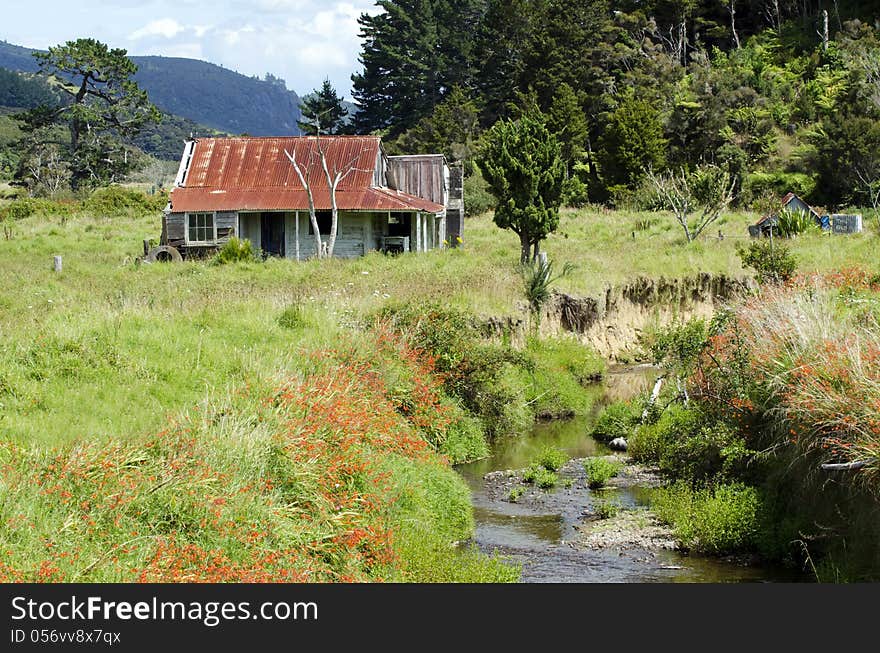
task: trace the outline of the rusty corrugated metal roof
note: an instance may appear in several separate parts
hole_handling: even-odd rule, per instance
[[[181,185],[171,191],[171,210],[176,212],[230,210],[304,210],[308,208],[308,195],[286,154],[294,155],[312,189],[317,210],[330,209],[330,192],[320,161],[319,147],[323,149],[332,176],[338,171],[349,171],[337,187],[337,205],[341,210],[420,211],[438,213],[444,210],[443,206],[416,196],[386,188],[373,186],[376,164],[380,151],[380,138],[372,136],[323,136],[318,139],[314,137],[241,138],[206,138],[196,140],[191,162]]]
[[[305,190],[218,190],[202,188],[175,188],[171,195],[171,212],[254,210],[254,211],[308,210],[308,198]],[[367,188],[356,190],[338,190],[336,194],[337,206],[341,210],[386,211],[420,211],[438,214],[444,210],[443,206],[402,192],[380,188]],[[315,207],[318,211],[331,209],[329,189],[325,188],[313,190]]]
[[[328,187],[320,162],[319,147],[324,150],[331,174],[340,171],[352,170],[340,184],[339,188],[363,188],[371,186],[380,147],[380,137],[366,136],[323,136],[319,137],[225,138],[204,138],[196,141],[192,159],[182,185],[188,188],[197,187],[230,190],[281,188],[298,189],[304,188],[284,151],[295,156],[312,188]]]

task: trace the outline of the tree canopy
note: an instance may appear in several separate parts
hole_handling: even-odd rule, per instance
[[[541,115],[525,115],[516,120],[500,120],[487,132],[479,159],[479,164],[491,192],[498,199],[493,220],[498,227],[511,230],[519,236],[521,244],[521,262],[525,263],[538,257],[541,242],[558,227],[562,187],[565,176],[565,169],[557,139],[547,128]]]
[[[315,135],[318,130],[316,126],[316,120],[322,134],[328,134],[332,135],[342,133],[348,121],[348,112],[343,103],[343,98],[338,96],[329,79],[325,79],[321,88],[304,97],[301,106],[302,117],[296,122],[305,135]]]
[[[760,201],[772,176],[773,188],[810,189],[808,200],[838,206],[854,200],[852,175],[822,162],[830,146],[820,135],[834,134],[836,148],[850,148],[835,121],[861,118],[875,124],[880,118],[880,71],[879,4],[865,0],[841,0],[833,4],[782,0],[602,0],[575,3],[562,0],[380,0],[379,13],[361,16],[363,69],[352,78],[359,107],[355,128],[361,133],[381,133],[388,141],[450,152],[461,134],[446,127],[458,104],[469,119],[476,110],[475,140],[498,121],[517,117],[532,104],[546,116],[547,126],[558,140],[572,184],[586,184],[589,202],[606,202],[622,195],[629,201],[647,202],[643,170],[692,170],[704,164],[722,168],[734,179],[737,202]],[[825,38],[824,9],[829,9],[829,35]]]
[[[56,151],[70,169],[70,185],[75,189],[85,184],[111,181],[129,170],[132,162],[126,144],[146,124],[160,120],[160,113],[149,101],[145,92],[131,79],[137,68],[122,49],[112,49],[95,39],[79,39],[49,48],[48,52],[34,52],[42,74],[52,78],[65,95],[65,101],[56,107],[42,106],[27,113],[24,119],[33,155],[39,157],[45,148]],[[60,150],[60,144],[51,140],[50,128],[58,123],[67,129],[68,139]]]

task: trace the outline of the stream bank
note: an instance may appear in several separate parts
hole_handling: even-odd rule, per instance
[[[492,457],[456,468],[471,488],[476,528],[473,541],[483,552],[500,554],[522,565],[522,582],[764,582],[809,580],[795,570],[756,564],[744,558],[708,558],[687,555],[675,549],[669,529],[655,521],[648,509],[651,488],[663,482],[655,473],[641,466],[629,465],[601,491],[588,489],[582,462],[584,457],[613,455],[608,449],[587,435],[594,419],[593,415],[562,421],[537,423],[529,435],[494,442]],[[612,369],[597,390],[602,404],[641,392],[653,381],[655,370],[646,366]],[[548,446],[559,448],[571,458],[559,471],[560,483],[550,491],[522,484],[522,470],[532,462],[540,450]],[[605,520],[596,517],[606,504],[617,506],[618,514]],[[510,489],[524,487],[524,493],[511,502]]]

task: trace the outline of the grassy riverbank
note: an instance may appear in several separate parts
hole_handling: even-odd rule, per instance
[[[473,528],[469,490],[449,464],[486,455],[488,437],[521,431],[540,416],[586,411],[590,405],[585,385],[603,371],[603,361],[575,341],[533,340],[518,349],[484,340],[474,314],[431,302],[425,280],[408,276],[425,263],[418,257],[299,264],[277,260],[218,266],[208,262],[146,266],[135,263],[136,244],[155,227],[156,216],[132,205],[110,220],[88,206],[71,205],[62,216],[37,213],[14,221],[15,234],[0,243],[0,521],[1,579],[32,581],[186,581],[397,580],[423,582],[511,581],[518,570],[456,544],[470,538]],[[460,252],[430,254],[437,280]],[[51,253],[64,255],[64,272],[51,272]]]
[[[3,578],[31,580],[282,580],[287,579],[510,580],[511,570],[475,553],[453,554],[452,542],[466,540],[473,526],[467,489],[448,463],[483,456],[486,436],[519,432],[539,416],[561,416],[590,410],[587,385],[604,366],[589,350],[569,339],[531,339],[514,346],[482,338],[480,324],[487,317],[526,314],[514,235],[496,229],[487,216],[468,221],[464,249],[393,258],[374,255],[353,261],[271,261],[221,265],[204,262],[146,266],[138,263],[142,239],[158,236],[159,215],[146,200],[111,197],[86,203],[35,202],[31,215],[7,215],[0,247],[0,524]],[[579,267],[557,287],[583,294],[640,275],[676,275],[701,271],[743,274],[734,252],[734,238],[754,216],[735,215],[722,227],[728,236],[686,247],[668,217],[571,211],[545,248],[555,261],[571,260]],[[840,241],[818,235],[799,238],[795,250],[820,268],[868,256],[875,240],[867,234]],[[64,272],[52,272],[52,255],[63,255]]]
[[[677,483],[657,494],[654,505],[659,515],[674,526],[680,544],[703,553],[757,552],[766,558],[800,564],[820,580],[859,580],[880,578],[880,555],[876,546],[880,529],[880,274],[856,269],[838,273],[802,276],[786,286],[768,286],[716,317],[711,325],[695,324],[666,334],[679,363],[670,367],[671,376],[687,372],[691,401],[687,406],[675,401],[676,386],[657,401],[667,409],[650,411],[646,424],[640,424],[641,408],[637,405],[614,407],[602,421],[610,435],[616,433],[629,437],[630,453],[637,461],[655,464]]]

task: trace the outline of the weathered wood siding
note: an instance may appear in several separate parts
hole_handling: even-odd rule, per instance
[[[432,202],[446,206],[447,202],[447,190],[445,174],[446,165],[444,155],[414,155],[388,157],[389,174],[388,179],[392,187],[409,194],[426,199]]]
[[[373,232],[373,214],[365,212],[361,213],[348,213],[340,212],[337,230],[337,237],[334,249],[334,256],[344,258],[355,258],[377,248]],[[299,213],[300,229],[300,259],[314,257],[316,252],[315,236],[309,233],[309,215],[307,211],[303,211]],[[295,258],[296,254],[295,229],[295,218],[291,216],[286,226],[287,251],[288,258]],[[326,236],[322,236],[322,240],[326,240]]]
[[[167,244],[172,245],[184,241],[185,237],[185,213],[170,213],[165,215],[165,221]]]
[[[227,241],[232,237],[237,235],[238,221],[238,212],[234,211],[226,211],[222,212],[217,212],[215,215],[217,238],[216,242],[221,245]]]
[[[240,238],[249,240],[255,252],[261,248],[261,213],[247,213],[243,212],[239,214],[239,220]]]
[[[446,240],[448,235],[449,242],[451,246],[456,246],[458,237],[463,239],[464,221],[463,173],[461,165],[449,168],[448,198],[445,227],[445,233],[442,240]]]

